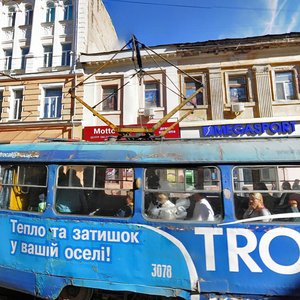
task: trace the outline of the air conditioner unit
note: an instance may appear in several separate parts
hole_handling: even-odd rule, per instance
[[[154,108],[145,108],[144,111],[144,116],[151,117],[153,117],[155,115],[155,111]]]
[[[231,108],[232,112],[243,112],[245,109],[244,103],[232,103]]]

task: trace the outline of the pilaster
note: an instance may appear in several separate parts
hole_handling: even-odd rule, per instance
[[[211,107],[212,116],[212,120],[215,120],[224,119],[224,105],[223,98],[224,98],[222,86],[222,76],[221,69],[219,68],[214,68],[209,70],[209,79]]]
[[[270,77],[270,66],[268,65],[257,65],[252,68],[254,73],[256,84],[257,99],[259,111],[259,117],[272,117],[273,115],[272,104],[272,95]]]

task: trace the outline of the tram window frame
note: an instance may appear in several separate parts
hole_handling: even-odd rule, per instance
[[[101,165],[89,165],[62,164],[57,167],[54,205],[56,213],[66,215],[81,215],[95,217],[128,218],[133,216],[134,208],[134,194],[133,192],[135,179],[134,168],[129,166]],[[74,176],[75,170],[78,178]]]
[[[0,164],[1,191],[0,194],[0,209],[6,210],[37,213],[44,213],[46,206],[48,175],[48,168],[46,165],[38,164],[8,164]]]
[[[157,222],[202,222],[220,222],[224,216],[224,207],[222,193],[221,171],[216,165],[202,166],[170,166],[165,166],[149,167],[144,169],[144,195],[143,214],[146,219]]]
[[[284,223],[289,222],[300,222],[300,215],[285,217],[285,214],[290,213],[299,213],[300,209],[300,180],[296,178],[296,174],[300,174],[300,165],[243,165],[241,166],[235,166],[232,170],[232,181],[235,209],[235,217],[240,220],[246,218],[246,211],[254,211],[253,217],[256,217],[258,213],[258,209],[254,209],[250,202],[250,198],[254,198],[258,195],[259,199],[262,194],[263,204],[269,211],[272,217],[270,218],[265,217],[260,221],[267,222],[280,222]],[[299,181],[298,187],[292,188],[291,182],[296,182]],[[243,180],[243,173],[249,173],[246,180]],[[249,175],[252,172],[252,183]],[[297,188],[299,189],[299,193],[296,192]],[[265,171],[269,168],[269,172]]]

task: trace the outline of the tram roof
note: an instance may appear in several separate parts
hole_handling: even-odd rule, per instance
[[[0,144],[0,161],[20,161],[40,162],[49,161],[55,163],[99,163],[103,162],[118,163],[144,163],[151,164],[174,163],[236,163],[240,162],[259,163],[295,162],[300,161],[300,138],[263,138],[225,139],[187,139],[152,141],[122,141],[92,142],[54,142],[27,144]]]

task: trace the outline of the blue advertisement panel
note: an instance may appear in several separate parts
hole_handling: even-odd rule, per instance
[[[88,279],[95,288],[105,288],[104,283],[117,283],[121,286],[129,285],[136,287],[144,285],[163,288],[170,287],[184,291],[197,290],[198,277],[192,260],[182,243],[171,235],[159,229],[145,225],[132,225],[97,222],[54,221],[44,219],[42,224],[39,219],[35,219],[12,216],[7,216],[0,219],[1,232],[9,233],[6,238],[2,237],[0,242],[1,250],[0,265],[17,270],[22,274],[28,273],[27,281],[24,285],[23,289],[33,288],[36,280],[41,275],[47,275],[77,279]],[[46,286],[40,288],[41,296],[52,297],[52,287]],[[7,281],[0,275],[0,282]]]

